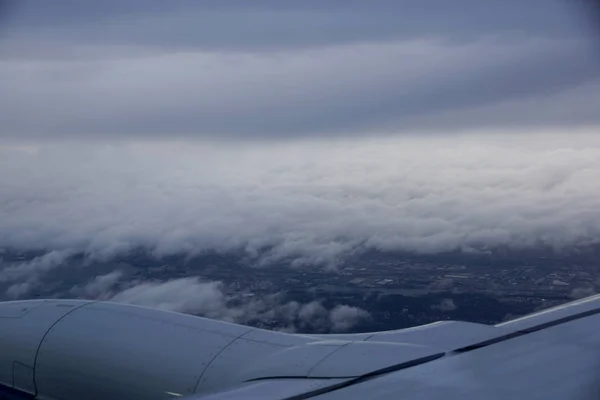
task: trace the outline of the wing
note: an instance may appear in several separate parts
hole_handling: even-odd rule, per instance
[[[600,372],[600,334],[600,296],[595,296],[495,326],[447,321],[404,330],[350,335],[289,335],[175,313],[113,303],[70,300],[43,300],[0,303],[0,385],[10,398],[87,399],[164,399],[178,397],[213,399],[300,399],[311,398],[336,399],[359,398],[390,399],[485,398],[597,398],[600,392],[596,386]]]
[[[596,296],[585,300],[572,303],[497,326],[503,333],[495,338],[491,338],[449,351],[440,359],[368,380],[360,381],[339,390],[328,392],[318,398],[329,399],[356,398],[389,399],[397,398],[410,399],[463,399],[467,398],[490,399],[600,399],[600,299]]]
[[[368,339],[380,340],[386,338],[403,341],[415,341],[435,347],[443,347],[443,355],[430,359],[415,360],[411,365],[399,364],[355,378],[301,393],[303,388],[291,386],[290,390],[296,391],[289,399],[316,398],[326,400],[357,398],[386,400],[391,399],[537,399],[600,399],[600,296],[594,296],[491,327],[465,323],[436,324],[409,330],[376,334]],[[261,382],[262,387],[250,385],[238,391],[217,394],[207,399],[243,399],[245,390],[250,398],[262,398],[255,390],[267,393],[267,382]],[[473,341],[467,345],[456,335]],[[451,348],[455,339],[460,346]],[[361,363],[360,359],[346,361]]]

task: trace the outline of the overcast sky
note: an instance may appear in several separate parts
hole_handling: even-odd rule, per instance
[[[358,249],[402,250],[426,253],[455,250],[482,251],[498,246],[545,246],[571,248],[597,242],[600,235],[598,165],[600,106],[599,42],[587,2],[543,0],[478,1],[473,0],[365,1],[95,1],[17,1],[4,8],[0,56],[0,247],[41,248],[67,256],[75,252],[109,256],[141,246],[160,254],[243,249],[249,254],[261,253],[261,261],[335,265],[338,259]]]
[[[591,6],[585,1],[529,0],[482,1],[478,0],[336,1],[328,0],[279,1],[217,1],[105,0],[96,2],[23,0],[4,7],[0,38],[0,140],[12,142],[69,139],[162,138],[176,136],[242,140],[294,138],[391,133],[397,134],[528,127],[594,125],[600,121],[599,43]]]
[[[600,243],[600,134],[600,37],[598,8],[585,0],[271,0],[98,0],[27,0],[0,3],[0,286],[9,298],[27,298],[78,253],[85,253],[92,260],[109,260],[140,247],[157,255],[241,251],[258,265],[335,267],[346,257],[371,249],[427,254],[454,251],[486,253],[495,248],[542,248],[569,252]],[[192,277],[163,282],[120,282],[124,273],[120,270],[96,277],[92,274],[65,295],[114,300],[201,314],[239,322],[280,317],[287,330],[314,328],[343,331],[368,317],[366,311],[342,305],[327,311],[321,303],[290,303],[281,298],[250,300],[241,307],[221,291],[219,282],[201,282]],[[45,251],[40,257],[11,264],[1,259],[5,248]],[[449,312],[457,306],[448,298],[435,308]]]

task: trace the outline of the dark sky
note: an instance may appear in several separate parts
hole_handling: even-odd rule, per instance
[[[184,136],[234,139],[311,137],[379,133],[440,133],[465,130],[498,130],[528,127],[596,125],[600,118],[600,44],[592,2],[547,0],[509,0],[494,2],[477,0],[361,1],[212,1],[106,0],[97,2],[24,0],[4,6],[0,42],[0,110],[1,138],[8,140],[53,140],[61,138],[130,138]]]

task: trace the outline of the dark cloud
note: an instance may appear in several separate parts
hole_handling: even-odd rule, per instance
[[[461,0],[450,3],[442,0],[374,1],[366,3],[361,1],[312,1],[294,2],[266,1],[179,1],[175,2],[153,1],[120,1],[110,0],[88,4],[76,1],[62,0],[49,3],[31,0],[20,2],[12,19],[12,29],[23,35],[41,34],[59,37],[77,34],[73,39],[104,43],[118,42],[166,46],[228,49],[271,48],[338,44],[359,41],[374,41],[400,39],[408,37],[439,36],[454,40],[470,40],[483,35],[512,34],[523,35],[560,36],[577,34],[581,27],[580,6],[572,2],[551,0],[505,1],[501,3],[486,3],[473,0]]]
[[[584,90],[598,82],[598,70],[594,56],[585,50],[586,46],[575,42],[559,42],[530,39],[521,42],[487,41],[456,46],[435,42],[420,42],[375,44],[287,53],[276,57],[247,54],[231,55],[196,53],[146,56],[119,61],[35,63],[6,63],[0,67],[10,79],[4,82],[0,103],[4,111],[0,118],[4,137],[21,138],[159,136],[241,138],[255,137],[280,138],[329,134],[358,134],[385,129],[403,131],[448,129],[448,125],[431,123],[443,113],[464,111],[485,106],[501,107],[507,103],[532,98],[522,124],[571,124],[569,117],[543,119],[545,107],[538,101],[556,98],[559,107],[588,108],[594,104],[575,96],[568,104],[559,96],[566,90]],[[486,121],[474,113],[467,118],[455,120],[456,129],[480,125]],[[499,126],[505,123],[519,124],[520,117],[498,111],[494,113]],[[599,114],[590,111],[589,118],[596,122]]]
[[[586,2],[542,0],[492,2],[431,0],[358,2],[308,1],[304,2],[106,1],[90,4],[73,1],[22,1],[12,8],[0,45],[0,97],[2,137],[13,140],[165,136],[225,138],[282,138],[379,132],[459,130],[487,126],[527,126],[597,124],[599,116],[586,94],[600,82],[597,35],[586,21]],[[547,101],[555,108],[582,110],[574,113],[546,113]],[[522,112],[517,116],[503,110],[514,102]],[[478,109],[491,106],[480,115]],[[563,93],[570,92],[568,103]]]

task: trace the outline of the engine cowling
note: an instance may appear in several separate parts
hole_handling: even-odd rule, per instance
[[[203,394],[232,388],[250,381],[304,379],[318,386],[329,380],[337,382],[430,360],[443,356],[445,351],[499,335],[503,329],[489,326],[449,321],[405,330],[353,335],[308,335],[286,334],[183,314],[124,304],[78,300],[33,300],[0,303],[0,385],[44,399],[63,400],[97,399],[128,400],[140,399],[149,400]]]
[[[171,312],[114,303],[73,300],[38,300],[9,302],[0,304],[0,384],[43,398],[64,400],[77,399],[161,399],[217,390],[235,382],[235,372],[262,357],[286,348],[316,340],[310,337],[273,332]]]

